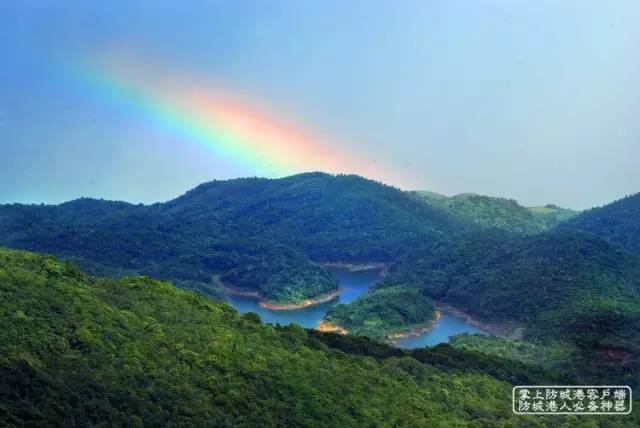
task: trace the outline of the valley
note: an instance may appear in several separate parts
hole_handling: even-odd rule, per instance
[[[279,327],[261,324],[253,313],[241,315],[229,305],[177,289],[169,283],[142,277],[117,280],[90,277],[71,264],[33,253],[0,249],[0,298],[3,327],[0,331],[0,424],[4,426],[43,426],[52,421],[79,426],[98,425],[106,421],[119,426],[164,426],[174,424],[193,426],[322,426],[360,427],[383,424],[407,426],[440,426],[444,423],[512,426],[524,422],[531,426],[545,426],[553,420],[548,417],[522,417],[511,414],[509,399],[512,385],[561,381],[556,374],[524,364],[442,346],[405,352],[365,338],[322,333],[292,325]],[[630,427],[638,421],[633,415],[615,419],[610,427]],[[572,427],[571,419],[554,426]]]
[[[349,304],[364,294],[381,279],[381,271],[383,267],[373,264],[357,266],[350,266],[334,263],[329,266],[329,271],[339,283],[339,289],[334,298],[327,302],[319,302],[301,307],[272,307],[261,301],[258,296],[229,293],[225,296],[228,303],[242,314],[252,312],[258,315],[264,324],[283,325],[296,324],[306,328],[318,329],[322,331],[334,331],[348,333],[347,329],[338,325],[331,324],[324,320],[331,307],[337,304]],[[415,332],[404,333],[402,332],[390,333],[387,340],[395,346],[403,348],[416,348],[426,346],[432,346],[449,341],[451,336],[466,333],[482,333],[483,331],[458,316],[451,315],[449,308],[447,313],[433,320],[433,324],[425,328],[420,328]]]
[[[272,389],[295,388],[294,400],[308,401],[309,392],[320,385],[326,393],[304,413],[286,416],[299,423],[307,418],[329,421],[331,426],[361,426],[371,420],[362,406],[363,397],[353,389],[350,410],[341,409],[338,415],[323,412],[343,377],[351,386],[358,371],[374,370],[375,377],[361,377],[363,390],[387,382],[373,405],[404,425],[436,422],[398,404],[399,415],[382,403],[393,389],[406,402],[446,378],[447,390],[456,376],[465,378],[462,384],[505,398],[516,382],[640,385],[640,256],[635,252],[639,194],[580,214],[553,206],[531,209],[506,199],[466,195],[449,199],[426,193],[405,192],[359,176],[306,173],[280,179],[249,178],[205,183],[168,202],[146,205],[83,198],[58,205],[0,205],[0,237],[2,269],[0,310],[9,335],[4,337],[0,365],[7,379],[4,398],[42,380],[19,407],[3,412],[16,420],[39,420],[32,400],[51,402],[47,412],[78,405],[62,392],[99,384],[101,413],[126,424],[134,420],[129,406],[144,406],[147,421],[165,421],[162,411],[146,400],[121,403],[123,378],[105,384],[105,375],[124,365],[139,382],[136,391],[157,397],[161,390],[177,388],[178,404],[192,422],[213,417],[207,408],[214,399],[215,417],[241,425],[232,410],[242,402],[244,416],[256,422],[265,414],[282,417],[281,410],[297,404],[271,400]],[[446,417],[511,421],[503,400],[469,413]],[[148,349],[164,346],[178,368],[166,376],[157,371],[164,365]],[[63,382],[71,366],[57,362],[82,360],[82,376]],[[37,350],[41,343],[51,343],[55,350],[44,354]],[[239,399],[238,383],[254,389]],[[292,373],[284,368],[292,358],[300,363]],[[90,418],[91,410],[80,407],[78,418]],[[119,349],[126,337],[134,340],[132,348]],[[67,323],[69,328],[59,336],[55,326]],[[264,384],[256,381],[266,373],[275,373]],[[202,402],[189,391],[201,389]],[[464,396],[465,407],[478,397]],[[32,338],[22,344],[21,334]]]
[[[227,301],[241,313],[253,312],[259,315],[264,323],[285,325],[297,324],[306,328],[317,328],[331,306],[337,303],[347,304],[353,301],[363,294],[380,279],[380,270],[361,270],[355,271],[342,267],[329,268],[330,273],[335,277],[339,285],[338,293],[332,301],[295,309],[274,309],[264,305],[260,300],[249,296],[227,295]]]

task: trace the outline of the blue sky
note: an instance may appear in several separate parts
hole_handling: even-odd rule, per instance
[[[58,1],[46,2],[4,0],[0,6],[0,202],[58,202],[84,196],[147,202],[169,199],[205,180],[262,174],[204,150],[131,113],[127,108],[92,96],[64,73],[67,62],[107,56],[116,50],[144,62],[148,58],[177,70],[224,82],[288,113],[291,122],[309,124],[347,142],[350,151],[370,160],[382,159],[411,176],[411,186],[447,194],[470,192],[511,197],[529,205],[553,203],[574,208],[592,207],[640,190],[640,1],[583,1],[256,1]]]

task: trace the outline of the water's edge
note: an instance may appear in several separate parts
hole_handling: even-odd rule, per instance
[[[382,277],[384,270],[383,266],[370,264],[363,265],[343,264],[333,264],[326,266],[336,278],[339,284],[339,290],[332,296],[325,296],[325,300],[295,307],[272,307],[260,299],[259,293],[248,290],[226,289],[228,302],[241,313],[252,312],[257,313],[264,323],[287,325],[292,323],[300,325],[306,328],[313,328],[323,331],[331,331],[347,335],[347,330],[340,326],[324,322],[324,317],[331,306],[340,303],[349,303],[368,291]],[[450,336],[465,333],[499,333],[494,329],[490,329],[481,323],[467,315],[461,317],[462,312],[446,305],[438,305],[436,319],[428,323],[399,331],[389,337],[389,341],[395,346],[405,348],[432,346],[438,343],[448,342]]]

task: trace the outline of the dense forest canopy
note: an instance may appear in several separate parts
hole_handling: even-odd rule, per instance
[[[630,251],[640,255],[640,193],[636,193],[601,207],[591,209],[584,212],[561,226],[583,230],[603,237],[620,244]]]
[[[525,339],[545,343],[561,342],[568,347],[578,374],[593,381],[606,379],[623,380],[637,386],[640,382],[640,295],[640,257],[627,252],[621,247],[593,234],[566,229],[560,229],[533,236],[508,235],[501,231],[479,232],[458,240],[427,245],[406,256],[390,268],[389,273],[377,288],[400,287],[414,288],[439,302],[449,304],[483,320],[501,323],[515,322],[525,327]]]
[[[355,176],[308,173],[275,180],[251,178],[206,183],[169,202],[146,206],[100,200],[82,199],[54,206],[13,204],[0,206],[0,244],[11,247],[51,253],[76,262],[92,272],[103,275],[142,274],[174,280],[178,285],[215,297],[221,294],[216,278],[234,286],[258,289],[267,300],[294,301],[316,296],[335,289],[337,285],[330,275],[311,261],[390,261],[418,243],[440,239],[465,229],[465,225],[451,218],[445,213],[420,202],[397,189]]]
[[[579,214],[553,206],[526,208],[511,200],[466,194],[450,198],[426,192],[405,192],[358,176],[308,173],[275,180],[254,178],[208,182],[171,201],[147,206],[85,198],[57,205],[0,205],[0,244],[53,254],[74,262],[91,273],[113,277],[142,274],[174,281],[179,286],[216,298],[222,297],[222,285],[258,291],[263,299],[295,302],[338,289],[336,281],[318,262],[337,261],[356,263],[375,261],[391,264],[384,281],[352,303],[333,307],[325,319],[347,329],[351,335],[364,335],[381,341],[399,331],[428,326],[433,320],[436,305],[447,304],[485,321],[524,327],[523,341],[509,343],[493,338],[459,338],[453,345],[531,364],[534,355],[558,355],[557,362],[540,365],[585,380],[609,379],[615,383],[639,384],[640,352],[639,257],[629,252],[638,248],[637,195]]]
[[[175,289],[171,284],[140,277],[118,280],[89,278],[71,264],[27,252],[0,250],[0,380],[0,423],[4,426],[41,426],[56,423],[80,426],[99,424],[134,426],[365,426],[546,426],[553,422],[550,418],[513,416],[511,409],[511,385],[519,383],[560,382],[567,379],[524,364],[445,347],[407,352],[361,338],[308,332],[296,326],[281,328],[261,324],[255,313],[241,316],[227,304]],[[596,419],[570,417],[553,421],[554,426],[573,427],[579,422],[592,427]],[[611,418],[608,427],[634,426],[638,421],[632,416]]]

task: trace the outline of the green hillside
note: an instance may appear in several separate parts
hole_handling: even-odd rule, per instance
[[[116,280],[87,277],[72,265],[30,253],[0,249],[0,426],[91,426],[300,426],[328,427],[371,426],[548,426],[593,426],[594,420],[572,418],[552,419],[516,416],[511,413],[511,383],[559,381],[551,376],[521,364],[442,347],[408,353],[363,339],[310,333],[298,327],[280,328],[262,325],[254,314],[240,316],[230,307],[144,277]],[[608,426],[632,426],[638,422],[630,417],[615,417]]]
[[[544,343],[561,342],[571,349],[571,361],[581,375],[592,380],[626,382],[636,385],[640,384],[640,337],[637,333],[640,329],[640,258],[605,240],[590,234],[568,230],[558,230],[537,235],[524,237],[510,236],[497,232],[475,234],[461,240],[426,246],[394,265],[379,287],[401,286],[417,288],[435,300],[462,310],[482,320],[497,323],[516,323],[525,327],[525,339]]]
[[[569,209],[563,208],[553,204],[547,204],[547,205],[536,207],[526,207],[533,214],[537,224],[541,225],[542,230],[548,230],[563,223],[579,214],[579,212]]]
[[[143,274],[172,280],[179,286],[216,297],[221,295],[217,277],[229,285],[259,290],[265,299],[280,301],[296,301],[320,295],[336,288],[337,284],[326,270],[310,261],[390,261],[419,242],[436,240],[462,229],[461,225],[442,212],[419,202],[397,189],[355,176],[335,176],[319,173],[308,173],[276,180],[251,178],[206,183],[169,202],[146,206],[100,200],[82,199],[54,206],[40,205],[0,205],[0,245],[53,254],[75,262],[91,272],[102,275]]]
[[[449,197],[426,191],[408,192],[415,198],[442,209],[460,220],[482,228],[499,228],[510,232],[522,234],[530,234],[539,233],[559,224],[576,215],[577,212],[552,205],[546,205],[542,207],[525,207],[518,204],[515,200],[467,193]]]
[[[578,216],[567,222],[564,227],[579,229],[598,235],[620,244],[630,251],[640,255],[640,193],[636,193],[604,206],[585,211]]]
[[[426,240],[433,240],[460,229],[463,225],[440,210],[423,204],[396,188],[354,175],[331,175],[323,173],[306,173],[275,180],[257,178],[217,181],[203,184],[176,199],[157,207],[163,212],[171,216],[182,225],[198,222],[198,227],[207,227],[221,220],[225,221],[226,233],[252,235],[259,234],[301,250],[315,261],[391,261],[413,244]]]

